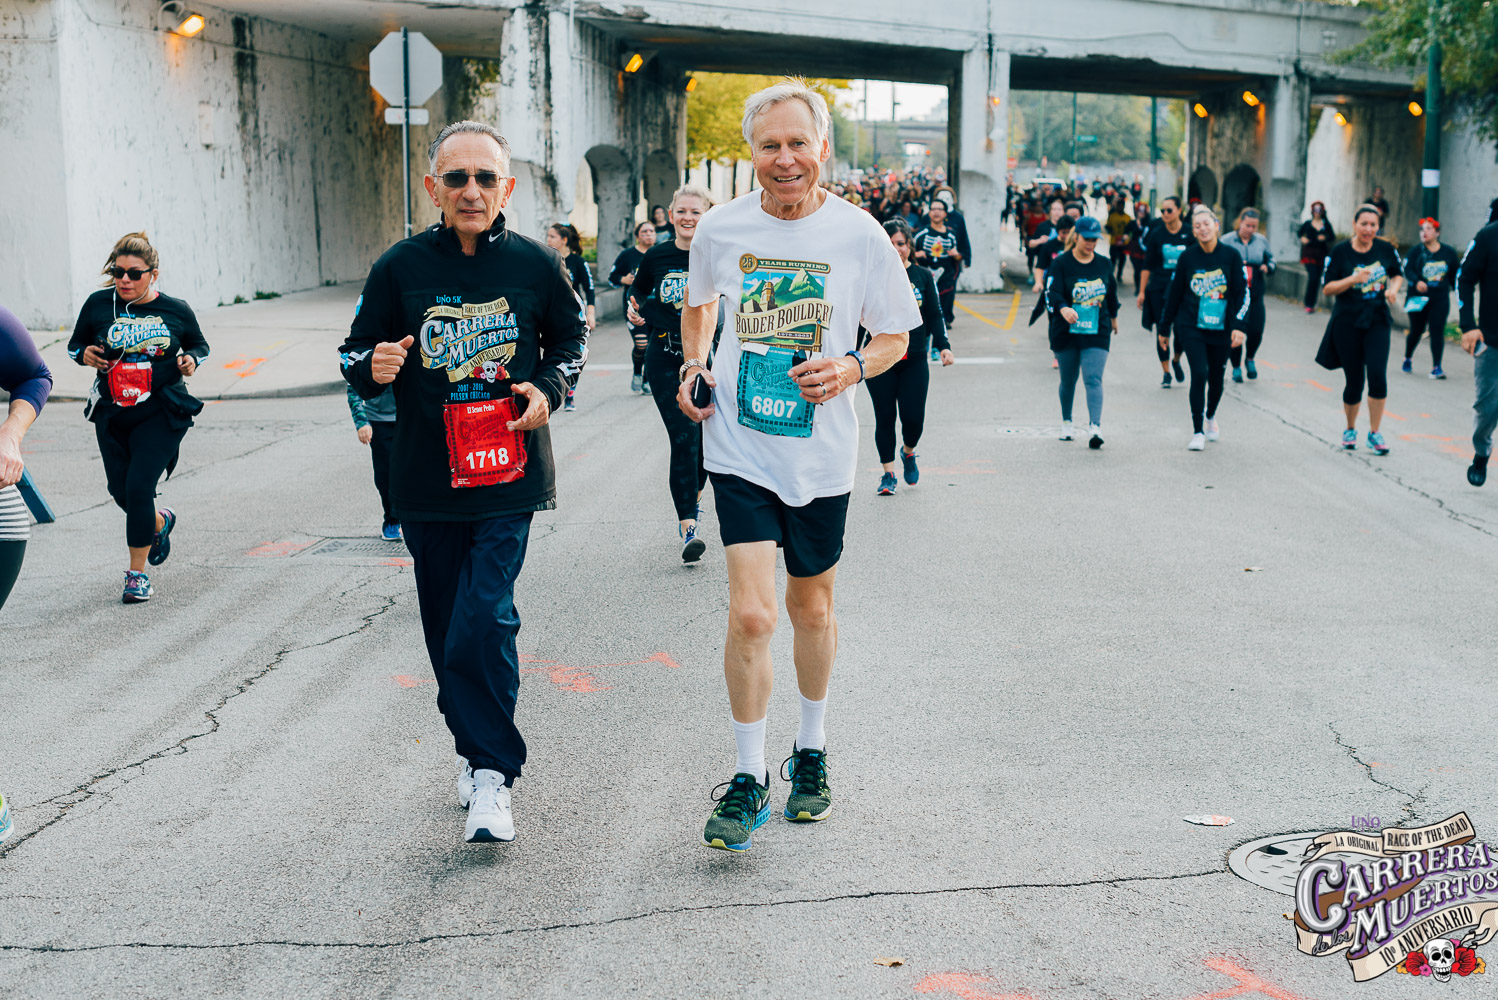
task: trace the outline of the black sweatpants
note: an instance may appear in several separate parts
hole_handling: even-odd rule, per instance
[[[919,356],[913,350],[904,358],[879,375],[867,379],[866,385],[876,418],[874,438],[881,463],[892,463],[895,457],[895,421],[898,413],[904,445],[913,451],[921,437],[930,378],[926,350],[922,348]]]
[[[681,360],[664,350],[648,351],[645,361],[645,375],[669,438],[670,448],[668,483],[678,520],[696,519],[698,496],[709,480],[703,463],[701,425],[692,421],[681,412],[677,404],[678,379],[677,374]]]
[[[527,749],[514,720],[519,682],[519,663],[516,639],[521,622],[513,600],[514,585],[523,565],[533,514],[525,513],[478,520],[456,522],[404,521],[404,540],[414,559],[414,573],[425,641],[438,685],[437,704],[453,736],[457,754],[467,759],[471,768],[501,771],[508,786],[520,775]]]
[[[1231,349],[1231,361],[1234,368],[1242,367],[1243,357],[1246,347],[1247,359],[1254,359],[1263,340],[1266,318],[1264,301],[1260,298],[1257,302],[1251,299],[1247,316],[1242,324],[1231,324],[1237,329],[1242,329],[1247,335],[1246,346]]]
[[[390,499],[390,476],[396,425],[396,421],[371,421],[369,425],[373,435],[370,443],[374,482],[382,503],[384,523],[387,526],[398,523],[398,518],[394,515]]]
[[[1225,368],[1230,352],[1229,344],[1216,341],[1206,341],[1199,332],[1191,331],[1177,338],[1177,346],[1184,350],[1190,370],[1189,401],[1191,408],[1194,432],[1202,433],[1205,419],[1214,418],[1224,391]]]
[[[119,408],[106,422],[95,423],[96,436],[105,472],[108,491],[117,504],[126,514],[126,541],[130,548],[150,547],[155,533],[156,515],[155,500],[158,482],[176,458],[187,427],[173,428],[165,407],[157,403],[146,408],[136,407]]]
[[[1387,399],[1387,365],[1390,347],[1391,331],[1388,326],[1376,326],[1361,330],[1350,322],[1342,321],[1333,330],[1334,343],[1342,364],[1346,380],[1343,401],[1349,405],[1360,403],[1363,395],[1365,372],[1369,398]]]
[[[1447,295],[1438,297],[1432,296],[1423,310],[1408,314],[1410,323],[1406,340],[1405,359],[1411,359],[1422,335],[1428,330],[1433,367],[1441,367],[1444,352],[1446,323],[1449,317],[1450,297]]]

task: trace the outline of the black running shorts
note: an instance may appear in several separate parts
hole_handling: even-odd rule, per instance
[[[787,573],[795,577],[814,577],[831,569],[840,559],[850,494],[815,499],[800,507],[790,506],[772,491],[734,475],[709,471],[723,546],[770,540],[783,549]]]

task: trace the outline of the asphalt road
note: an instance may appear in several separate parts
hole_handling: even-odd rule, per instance
[[[0,852],[0,991],[4,996],[943,997],[1072,1000],[1245,996],[1407,997],[1405,976],[1356,985],[1342,960],[1298,955],[1284,897],[1238,879],[1225,865],[1232,846],[1272,833],[1346,828],[1352,815],[1403,825],[1467,810],[1481,835],[1495,830],[1491,587],[1498,544],[1498,490],[1466,486],[1472,362],[1450,350],[1446,383],[1393,373],[1388,458],[1340,452],[1339,378],[1311,364],[1321,320],[1272,302],[1259,382],[1228,388],[1221,442],[1191,454],[1185,388],[1162,391],[1150,341],[1129,305],[1106,374],[1105,448],[1056,441],[1055,375],[1026,296],[965,297],[953,338],[966,364],[935,372],[919,485],[879,499],[867,399],[861,468],[838,585],[841,646],[827,718],[835,817],[810,829],[772,819],[746,857],[705,850],[698,842],[712,787],[732,771],[733,747],[720,668],[727,590],[713,516],[705,562],[683,568],[665,481],[666,441],[651,401],[627,393],[627,337],[615,326],[599,333],[576,413],[556,415],[560,509],[537,519],[518,598],[526,663],[519,713],[532,755],[514,799],[519,838],[511,845],[465,846],[451,782],[452,744],[437,712],[405,550],[372,542],[380,517],[367,463],[340,397],[220,402],[206,408],[162,497],[182,518],[150,604],[122,607],[123,518],[106,497],[92,433],[74,402],[49,406],[29,437],[31,470],[61,516],[35,532],[20,585],[0,616],[0,786],[13,804],[18,832]],[[787,629],[774,643],[781,677],[769,715],[770,755],[788,755],[797,719]],[[1184,815],[1231,815],[1229,827],[1191,826]]]

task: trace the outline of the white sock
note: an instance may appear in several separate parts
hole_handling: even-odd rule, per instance
[[[797,749],[810,749],[825,750],[824,720],[827,701],[826,697],[819,701],[811,701],[803,695],[799,697],[801,704],[800,722],[796,744]]]
[[[755,776],[756,781],[762,782],[766,774],[764,754],[765,750],[766,718],[756,722],[743,724],[734,719],[733,725],[737,750],[737,773],[747,773]]]

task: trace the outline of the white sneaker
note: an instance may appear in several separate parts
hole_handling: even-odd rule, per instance
[[[1207,439],[1203,433],[1194,433],[1188,445],[1188,450],[1197,451],[1204,451]]]
[[[1074,439],[1074,434],[1073,423],[1070,421],[1063,421],[1062,428],[1059,440],[1066,441],[1070,441]]]
[[[474,774],[466,759],[459,755],[456,759],[458,801],[461,808],[468,809],[473,795],[475,786]]]
[[[1220,429],[1218,423],[1215,419],[1208,419],[1205,423],[1205,437],[1208,442],[1215,442],[1219,440],[1220,436]]]
[[[465,830],[465,840],[470,843],[487,842],[509,842],[514,840],[515,834],[511,810],[511,790],[505,786],[503,776],[497,771],[481,769],[474,772],[475,788],[470,803]]]
[[[1089,448],[1094,450],[1098,449],[1103,445],[1104,441],[1101,436],[1101,429],[1099,424],[1089,424]]]

